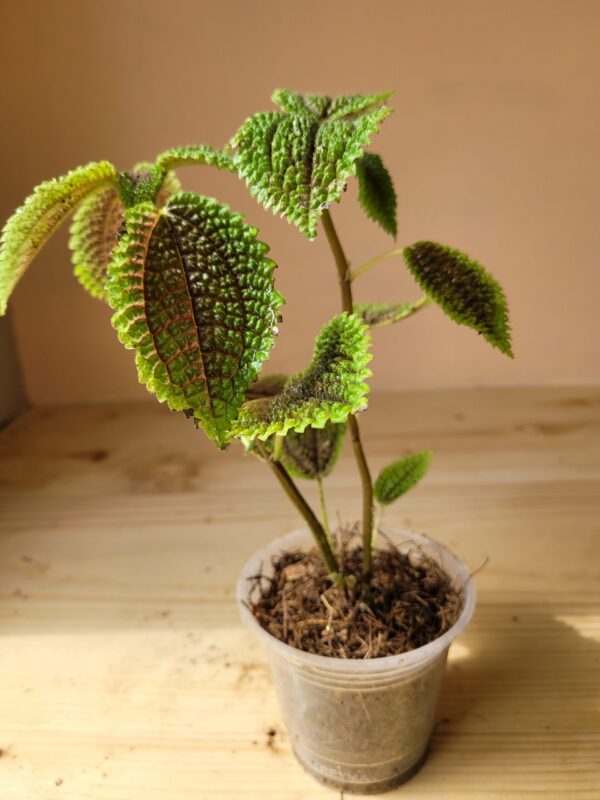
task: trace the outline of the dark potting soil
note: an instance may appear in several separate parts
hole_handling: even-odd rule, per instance
[[[365,582],[362,566],[362,548],[353,543],[351,536],[338,537],[338,556],[344,576],[355,576],[356,582],[347,579],[345,588],[333,585],[315,548],[307,553],[296,551],[285,552],[274,559],[272,576],[256,575],[250,608],[262,627],[278,639],[300,650],[329,657],[350,658],[374,658],[403,653],[425,645],[439,637],[457,621],[463,606],[463,592],[455,589],[445,571],[421,550],[414,548],[406,555],[390,542],[374,553],[373,574],[370,584]]]

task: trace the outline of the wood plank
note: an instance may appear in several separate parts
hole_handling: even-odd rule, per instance
[[[233,596],[236,576],[246,556],[267,540],[299,525],[270,474],[236,448],[220,454],[183,420],[153,403],[31,410],[0,435],[0,616],[4,640],[0,665],[0,797],[10,800],[196,800],[228,798],[306,800],[336,796],[304,774],[295,762],[282,726],[262,650],[240,626]],[[600,390],[569,388],[439,392],[375,396],[362,426],[376,468],[410,449],[431,447],[435,456],[430,477],[387,514],[386,522],[409,525],[442,540],[476,568],[479,604],[473,624],[453,649],[431,756],[420,774],[390,797],[448,800],[503,797],[512,800],[600,799]],[[351,518],[358,513],[355,469],[348,450],[327,488],[330,505]],[[273,745],[266,732],[277,730]]]

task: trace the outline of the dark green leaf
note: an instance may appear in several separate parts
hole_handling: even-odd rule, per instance
[[[231,422],[235,419],[249,387],[273,344],[275,323],[282,298],[273,288],[273,262],[266,258],[267,246],[256,239],[256,229],[246,225],[241,217],[213,200],[187,193],[174,195],[162,211],[149,203],[134,207],[125,213],[126,231],[119,241],[109,272],[109,301],[114,310],[113,323],[126,347],[136,349],[139,380],[174,410],[191,410],[209,437],[222,447],[228,442]]]
[[[345,427],[344,423],[327,422],[322,429],[312,427],[308,427],[301,433],[294,431],[289,431],[284,437],[281,456],[281,461],[287,470],[292,476],[305,479],[323,478],[331,473],[339,457],[344,441]]]
[[[462,252],[433,242],[422,241],[404,249],[405,261],[413,277],[430,298],[455,322],[472,328],[482,335],[487,341],[512,358],[507,304],[502,288],[482,266]]]
[[[397,233],[397,200],[392,180],[379,155],[367,153],[357,162],[357,175],[359,183],[359,201],[366,214],[383,228],[383,230],[395,238]]]
[[[323,328],[316,341],[312,361],[306,370],[291,377],[280,393],[272,397],[254,400],[245,403],[232,430],[233,434],[245,439],[267,439],[274,434],[284,435],[291,430],[302,432],[309,426],[322,429],[328,421],[344,422],[350,413],[354,413],[366,407],[366,396],[368,388],[364,381],[371,373],[366,366],[371,357],[368,350],[370,341],[366,327],[357,316],[344,313],[334,318]]]
[[[383,505],[388,505],[393,502],[408,491],[422,479],[428,470],[431,456],[431,451],[422,451],[392,463],[383,469],[379,475],[374,485],[374,495],[376,500]]]
[[[280,89],[273,98],[284,110],[280,112],[260,113],[249,118],[234,137],[233,143],[237,149],[235,163],[239,173],[246,180],[251,192],[263,205],[293,222],[310,238],[315,238],[319,215],[334,201],[339,201],[349,178],[356,174],[356,165],[380,124],[391,112],[390,108],[382,104],[388,95],[342,97],[335,100],[319,95],[300,95]]]

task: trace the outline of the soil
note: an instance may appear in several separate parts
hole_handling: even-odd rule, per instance
[[[273,560],[273,573],[256,575],[250,608],[263,628],[278,639],[303,651],[331,657],[363,659],[400,654],[425,645],[439,637],[457,621],[463,606],[463,592],[452,586],[450,579],[437,563],[416,547],[405,553],[389,542],[375,552],[371,582],[365,582],[362,566],[362,549],[350,533],[337,535],[337,552],[344,576],[350,576],[344,588],[332,584],[316,549],[307,552],[295,551],[284,552]]]

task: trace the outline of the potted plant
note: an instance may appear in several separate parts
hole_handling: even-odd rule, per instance
[[[182,412],[222,450],[236,441],[271,470],[304,519],[305,528],[268,545],[246,564],[237,587],[241,616],[267,646],[292,745],[303,766],[323,782],[363,794],[388,789],[411,776],[423,762],[433,726],[442,673],[449,645],[471,619],[475,592],[464,565],[444,547],[415,532],[382,527],[381,511],[424,477],[431,455],[425,451],[398,458],[373,479],[360,434],[359,415],[367,406],[371,329],[400,322],[433,301],[455,322],[471,327],[502,352],[512,356],[505,296],[498,284],[478,263],[460,251],[427,240],[393,250],[351,270],[329,210],[341,197],[350,178],[358,178],[360,203],[368,216],[396,237],[396,194],[381,157],[365,150],[390,110],[387,94],[330,97],[279,90],[272,97],[279,109],[250,116],[222,151],[203,146],[175,148],[125,173],[106,162],[92,163],[40,185],[4,226],[0,248],[0,312],[4,312],[12,289],[43,244],[73,211],[70,245],[76,276],[91,294],[111,304],[113,324],[123,345],[134,350],[140,382],[173,410]],[[331,248],[341,299],[341,310],[317,335],[312,361],[303,371],[291,376],[261,374],[279,328],[282,297],[274,288],[274,266],[255,229],[219,201],[181,191],[173,170],[187,164],[207,165],[239,174],[259,202],[294,223],[309,240],[317,235],[319,222]],[[334,468],[345,438],[350,439],[358,470],[363,508],[361,522],[331,530],[322,483]],[[354,281],[384,259],[399,255],[425,295],[414,302],[356,304],[353,295]],[[315,481],[321,509],[314,511],[295,479]]]

